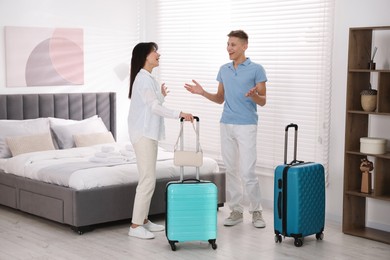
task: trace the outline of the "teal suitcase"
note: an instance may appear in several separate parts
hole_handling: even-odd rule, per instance
[[[216,185],[214,183],[197,180],[185,180],[181,181],[167,183],[166,196],[167,204],[166,217],[166,235],[172,250],[175,251],[176,247],[175,243],[180,242],[192,241],[196,240],[207,241],[211,244],[213,249],[217,248],[216,242],[217,232],[217,207],[218,201],[217,194],[218,194]]]
[[[297,140],[297,136],[298,126],[295,124],[291,124],[286,127],[284,164],[277,166],[275,170],[274,181],[274,220],[275,242],[282,242],[282,236],[294,238],[294,245],[298,247],[302,246],[304,237],[315,234],[317,240],[322,240],[325,222],[325,181],[324,168],[321,164],[313,162],[305,162],[296,160]],[[294,158],[292,162],[287,164],[287,137],[289,128],[295,128],[294,154]]]
[[[199,167],[196,167],[196,178],[190,179],[184,179],[184,164],[175,164],[180,167],[180,181],[170,181],[166,187],[166,228],[165,230],[167,238],[172,250],[175,251],[176,247],[175,243],[179,242],[194,241],[208,241],[211,245],[213,249],[217,248],[216,242],[217,232],[217,218],[218,190],[216,185],[209,181],[204,181],[199,179]],[[200,151],[199,138],[199,117],[194,117],[197,122],[197,126],[195,130],[196,134],[197,151]],[[183,119],[181,119],[181,129],[179,137],[181,140],[181,150],[183,150]]]

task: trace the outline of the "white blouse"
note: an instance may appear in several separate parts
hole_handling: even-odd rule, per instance
[[[134,145],[142,136],[158,141],[165,138],[165,132],[164,117],[171,118],[180,118],[180,111],[172,110],[167,108],[162,105],[164,101],[164,97],[161,92],[161,87],[154,77],[146,69],[141,69],[139,73],[136,76],[133,86],[130,107],[128,117],[128,128],[130,140]]]

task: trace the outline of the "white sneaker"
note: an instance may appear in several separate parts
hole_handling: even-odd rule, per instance
[[[149,220],[148,221],[147,223],[143,225],[144,228],[151,232],[158,232],[166,230],[164,229],[166,228],[162,225],[159,225],[154,223]]]
[[[262,216],[262,212],[260,211],[254,211],[252,215],[252,221],[253,225],[257,228],[262,228],[266,227],[266,224]]]
[[[232,211],[230,214],[230,216],[224,220],[224,226],[233,226],[241,222],[243,222],[243,213],[238,211]]]
[[[129,230],[128,235],[134,237],[136,237],[142,239],[153,239],[155,236],[151,232],[147,230],[142,226],[139,226],[135,228],[130,227]]]

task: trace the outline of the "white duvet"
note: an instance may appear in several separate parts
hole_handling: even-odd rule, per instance
[[[131,148],[131,144],[124,144],[117,143],[60,150],[45,151],[21,154],[11,158],[0,160],[0,167],[4,172],[32,179],[69,187],[80,190],[111,185],[129,183],[138,181],[138,176],[134,153]],[[173,153],[159,148],[158,154],[157,169],[157,178],[170,178],[175,177],[179,180],[180,172],[180,168],[173,165]],[[211,158],[205,157],[203,160],[203,165],[200,169],[200,174],[217,173],[219,170],[217,162]],[[193,167],[185,167],[185,175],[194,175],[196,169]]]

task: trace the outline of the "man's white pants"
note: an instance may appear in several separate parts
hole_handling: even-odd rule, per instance
[[[221,141],[221,152],[224,163],[226,167],[226,187],[227,203],[231,210],[243,212],[244,208],[243,204],[244,192],[248,195],[249,203],[249,212],[258,211],[262,211],[260,188],[258,177],[255,172],[257,155],[256,143],[257,135],[257,125],[238,125],[226,124],[220,123]]]
[[[144,137],[142,137],[138,142],[133,145],[136,156],[139,179],[136,191],[133,210],[132,220],[132,224],[143,225],[144,220],[148,218],[149,210],[152,197],[155,189],[156,181],[156,166],[157,154],[158,142],[154,140]]]

